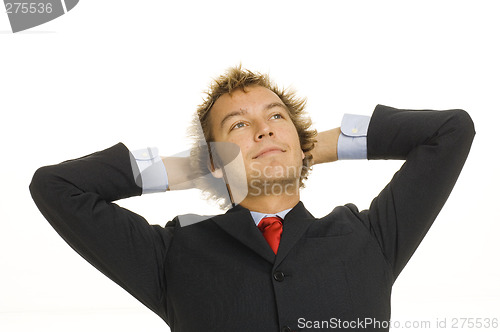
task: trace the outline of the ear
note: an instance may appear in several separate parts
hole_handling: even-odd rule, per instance
[[[219,178],[219,179],[223,177],[223,174],[221,169],[219,168],[215,168],[213,164],[212,164],[210,159],[207,159],[207,167],[210,172],[215,178]]]
[[[302,160],[304,160],[305,156],[304,152],[305,151],[301,150],[302,156]]]

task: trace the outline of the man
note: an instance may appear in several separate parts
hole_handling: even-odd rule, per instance
[[[30,186],[32,195],[41,212],[64,239],[87,260],[165,320],[173,331],[265,331],[388,330],[391,287],[426,233],[448,197],[466,159],[475,133],[473,124],[467,113],[461,110],[435,111],[400,110],[378,105],[370,118],[345,116],[341,127],[318,134],[315,145],[315,134],[303,112],[304,102],[288,92],[277,89],[266,76],[234,68],[213,83],[207,98],[198,111],[202,134],[208,141],[239,146],[242,167],[231,168],[229,158],[219,149],[195,149],[192,158],[141,157],[145,151],[130,153],[123,143],[78,159],[38,169]],[[406,159],[405,163],[389,183],[372,202],[368,210],[360,211],[352,203],[337,207],[327,216],[315,219],[300,201],[299,191],[311,164],[331,161],[348,158],[389,159]],[[214,179],[221,179],[229,193],[226,197],[236,205],[224,214],[183,223],[182,216],[175,218],[164,227],[149,224],[140,216],[111,202],[116,200],[149,192],[199,187],[219,198],[221,193],[203,185],[197,178],[206,173]],[[247,192],[242,189],[241,182],[229,183],[231,178],[245,179]]]

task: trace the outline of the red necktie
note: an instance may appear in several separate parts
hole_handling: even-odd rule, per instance
[[[258,225],[258,227],[261,231],[264,237],[269,244],[274,253],[277,254],[283,227],[282,223],[282,219],[279,217],[267,217],[262,219]]]

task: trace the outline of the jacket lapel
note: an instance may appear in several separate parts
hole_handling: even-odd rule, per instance
[[[213,218],[214,222],[225,231],[245,245],[261,256],[272,264],[275,262],[275,255],[260,231],[256,226],[248,209],[242,207],[238,205],[237,206],[229,210],[224,214]]]
[[[309,213],[300,200],[299,202],[285,217],[283,224],[283,231],[275,262],[275,266],[278,266],[288,254],[315,219],[312,214]]]
[[[270,247],[255,224],[249,210],[239,205],[227,211],[225,214],[214,217],[213,221],[226,232],[251,249],[272,264],[277,265],[282,261],[307,229],[315,219],[305,208],[301,201],[285,216],[284,223],[284,227],[277,255],[276,256]]]

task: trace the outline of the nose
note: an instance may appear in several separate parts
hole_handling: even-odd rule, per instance
[[[266,137],[266,136],[273,137],[275,134],[273,130],[269,125],[267,122],[262,122],[257,128],[255,138],[256,141],[260,141]]]

